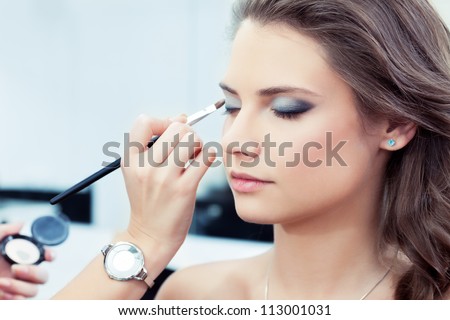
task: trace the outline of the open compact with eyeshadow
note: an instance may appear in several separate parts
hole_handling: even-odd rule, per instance
[[[65,215],[60,213],[61,214],[45,216],[35,219],[31,226],[31,231],[32,237],[20,234],[9,235],[2,239],[0,243],[0,250],[1,254],[6,260],[12,264],[35,265],[39,264],[45,260],[45,250],[44,246],[54,246],[62,243],[67,239],[69,232],[69,220]]]

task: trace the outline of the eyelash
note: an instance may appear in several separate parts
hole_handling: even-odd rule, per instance
[[[298,118],[301,114],[305,112],[306,111],[292,112],[282,112],[272,109],[272,111],[275,115],[275,116],[280,118],[283,119],[294,119]]]
[[[275,116],[282,119],[292,120],[297,118],[303,113],[309,110],[309,109],[296,112],[281,112],[274,109],[271,109]],[[223,114],[226,115],[232,115],[239,111],[241,109],[238,107],[236,107],[225,105]]]
[[[226,115],[230,115],[234,113],[239,111],[240,109],[240,108],[229,106],[230,105],[225,105],[224,108],[223,114]]]

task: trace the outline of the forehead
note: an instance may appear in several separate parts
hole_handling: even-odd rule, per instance
[[[240,27],[234,40],[228,69],[224,81],[232,86],[242,86],[250,83],[259,88],[274,85],[300,85],[314,91],[325,91],[329,85],[334,85],[341,79],[329,65],[326,60],[323,48],[313,39],[285,25],[275,25],[271,24],[263,26],[250,20],[245,20]]]

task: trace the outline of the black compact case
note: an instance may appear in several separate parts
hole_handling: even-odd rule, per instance
[[[44,246],[54,246],[62,243],[67,239],[69,232],[69,219],[63,214],[59,214],[54,216],[44,216],[37,219],[32,223],[31,229],[32,237],[20,234],[9,235],[1,240],[0,247],[1,254],[6,260],[12,264],[17,264],[36,265],[45,260],[45,251]]]

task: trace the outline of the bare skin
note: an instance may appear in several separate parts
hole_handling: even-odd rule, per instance
[[[237,33],[232,52],[230,64],[222,84],[230,111],[224,125],[223,148],[237,140],[242,145],[249,142],[257,142],[252,150],[236,148],[229,151],[232,164],[226,164],[227,175],[234,194],[237,212],[245,221],[275,224],[275,242],[273,250],[261,256],[244,260],[190,268],[174,275],[160,291],[158,298],[165,299],[191,298],[232,299],[262,299],[268,273],[270,279],[269,298],[278,299],[359,299],[372,288],[390,267],[391,261],[380,261],[380,254],[376,249],[376,230],[383,171],[391,151],[406,145],[415,133],[415,126],[408,124],[388,131],[389,123],[385,122],[374,124],[363,123],[350,88],[329,66],[322,50],[314,40],[282,26],[260,26],[247,20]],[[340,154],[346,165],[335,163],[327,166],[325,148],[310,148],[309,161],[322,160],[322,166],[310,167],[306,162],[290,167],[285,165],[304,150],[300,147],[310,142],[326,145],[326,132],[332,132],[333,145],[340,141],[347,141]],[[372,299],[392,299],[396,274],[393,270],[367,298]],[[273,111],[283,111],[284,104],[294,105],[305,103],[314,106],[294,118],[282,118]],[[282,154],[275,147],[267,151],[261,147],[265,135],[269,134],[278,147],[282,142],[292,142],[293,146]],[[265,182],[258,188],[242,189],[242,182],[232,176],[243,173]],[[396,139],[395,149],[389,148],[387,142],[391,137]],[[258,165],[249,167],[243,165],[259,158]],[[192,287],[196,290],[178,290]]]
[[[267,266],[271,257],[270,252],[259,256],[246,259],[235,260],[223,262],[217,262],[186,268],[175,273],[167,279],[162,288],[158,293],[157,299],[164,299],[183,300],[187,299],[198,300],[264,300],[265,296],[265,286],[267,278]],[[391,272],[366,299],[373,299],[384,300],[393,299],[393,294],[395,286],[397,274]],[[276,284],[270,282],[269,286],[268,299],[303,299],[303,298],[286,294],[275,295]],[[349,299],[353,300],[361,298],[356,296],[342,296],[346,289],[342,289],[341,295],[335,299]],[[320,299],[311,297],[310,299]]]

